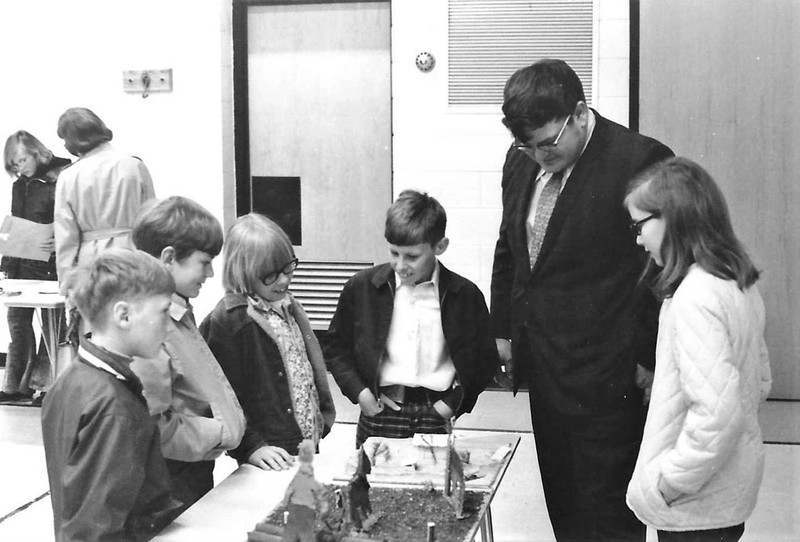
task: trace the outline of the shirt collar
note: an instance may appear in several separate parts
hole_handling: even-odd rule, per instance
[[[174,292],[172,296],[170,308],[170,315],[173,320],[177,321],[181,321],[188,312],[192,311],[193,308],[190,302],[185,298]]]
[[[439,262],[437,257],[435,262],[435,266],[430,280],[419,283],[413,286],[425,285],[424,284],[432,283],[434,287],[438,290],[439,286],[440,266]],[[402,283],[401,278],[395,271],[395,284],[397,285],[398,289]]]
[[[118,379],[123,381],[127,380],[125,376],[105,361],[98,356],[101,355],[107,356],[110,359],[117,359],[124,363],[130,363],[131,359],[98,346],[86,339],[84,339],[78,347],[78,355],[87,362],[98,369],[108,372]]]

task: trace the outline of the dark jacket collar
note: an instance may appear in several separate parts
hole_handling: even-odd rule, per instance
[[[247,305],[247,299],[245,295],[230,291],[226,291],[226,292],[223,298],[223,303],[226,311],[230,311],[238,307],[245,306]]]
[[[133,358],[112,352],[93,343],[87,336],[81,339],[80,346],[88,352],[102,361],[125,378],[124,384],[138,396],[143,399],[141,382],[134,372],[129,368]],[[86,365],[94,366],[82,360]]]
[[[440,260],[439,265],[439,286],[440,292],[449,291],[456,292],[466,283],[466,279],[452,272],[443,265]],[[372,283],[377,289],[387,285],[394,290],[396,289],[395,275],[389,263],[385,263],[380,266],[372,277]]]
[[[32,177],[21,176],[17,179],[22,181],[34,180],[47,183],[55,183],[59,174],[66,166],[70,165],[71,161],[67,159],[54,156],[47,164],[39,165],[39,166]]]

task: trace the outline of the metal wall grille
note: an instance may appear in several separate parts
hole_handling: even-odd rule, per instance
[[[373,263],[359,262],[341,262],[307,261],[302,260],[294,273],[290,290],[295,297],[303,306],[308,315],[313,329],[327,331],[336,308],[338,300],[344,285],[357,271],[371,267]]]
[[[576,72],[582,81],[587,100],[591,100],[592,90],[593,0],[449,0],[449,105],[501,105],[504,84],[513,72],[542,58],[560,58],[567,62]]]

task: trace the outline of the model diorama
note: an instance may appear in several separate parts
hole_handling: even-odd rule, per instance
[[[489,494],[485,491],[467,491],[467,479],[485,476],[480,467],[470,464],[470,453],[455,448],[454,437],[451,433],[447,435],[416,435],[414,439],[369,438],[351,460],[344,473],[351,472],[341,485],[325,486],[314,479],[312,466],[314,447],[311,442],[301,444],[298,458],[300,466],[280,505],[247,536],[249,542],[404,542],[411,541],[462,542],[473,534]],[[382,483],[389,483],[392,487],[371,487],[368,477],[371,473]],[[411,487],[400,487],[390,480],[410,480]],[[497,451],[486,463],[502,463]],[[432,479],[438,479],[438,486],[442,488],[442,474],[444,481],[443,489],[437,489]],[[414,476],[427,477],[428,481],[420,482]]]

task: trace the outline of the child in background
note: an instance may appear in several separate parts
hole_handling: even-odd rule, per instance
[[[212,260],[220,253],[223,242],[223,232],[218,220],[206,209],[190,199],[174,196],[164,200],[147,202],[136,218],[132,232],[132,239],[136,247],[161,260],[176,282],[170,309],[169,331],[159,357],[152,359],[135,358],[131,368],[141,379],[150,412],[156,417],[161,435],[162,451],[172,478],[175,496],[187,507],[213,488],[214,460],[224,452],[238,446],[244,432],[245,420],[237,398],[222,370],[197,329],[190,300],[197,297],[205,280],[213,275]]]
[[[671,158],[646,171],[630,182],[625,202],[630,215],[634,234],[651,258],[645,273],[657,297],[663,300],[659,321],[654,382],[640,453],[627,492],[627,504],[643,522],[658,530],[658,541],[737,541],[744,533],[744,523],[755,507],[764,467],[764,449],[757,415],[759,403],[765,399],[772,381],[764,338],[764,306],[756,284],[759,274],[732,229],[725,197],[707,172],[686,158]]]
[[[11,215],[42,224],[53,224],[54,206],[56,181],[60,172],[71,162],[66,159],[57,157],[36,138],[28,132],[20,130],[9,136],[5,144],[4,161],[6,171],[15,179],[12,190]],[[7,318],[11,342],[8,347],[4,381],[0,395],[0,402],[14,401],[31,397],[36,389],[41,392],[32,402],[39,406],[45,391],[51,383],[51,364],[43,339],[37,355],[35,337],[32,325],[34,308],[8,307]],[[30,279],[56,281],[55,250],[54,238],[50,238],[38,248],[51,254],[49,262],[5,256],[0,264],[0,270],[10,279]],[[45,337],[49,332],[47,318],[42,323]]]
[[[148,540],[172,519],[179,503],[171,498],[169,476],[162,454],[158,428],[149,415],[139,380],[130,368],[133,356],[156,357],[168,330],[169,310],[174,283],[159,261],[140,251],[113,248],[89,264],[78,268],[64,279],[71,299],[82,317],[88,320],[93,330],[91,338],[81,338],[77,357],[57,380],[44,400],[42,415],[42,431],[51,496],[56,540],[60,542],[127,541]]]
[[[345,284],[325,341],[325,357],[342,392],[361,409],[356,438],[357,448],[370,436],[406,438],[416,433],[442,433],[451,418],[470,411],[499,366],[498,355],[484,298],[476,285],[444,267],[437,259],[448,248],[449,240],[445,237],[446,213],[437,200],[426,194],[409,190],[403,192],[388,210],[384,234],[389,245],[390,262],[358,273]]]
[[[247,419],[247,425],[241,445],[229,454],[241,463],[246,462],[266,470],[284,470],[290,467],[302,441],[309,438],[316,447],[333,426],[336,408],[329,390],[325,365],[321,350],[304,310],[288,291],[298,261],[288,237],[279,226],[262,215],[251,213],[237,219],[228,232],[224,247],[223,284],[227,293],[200,326],[200,330],[236,392]]]

